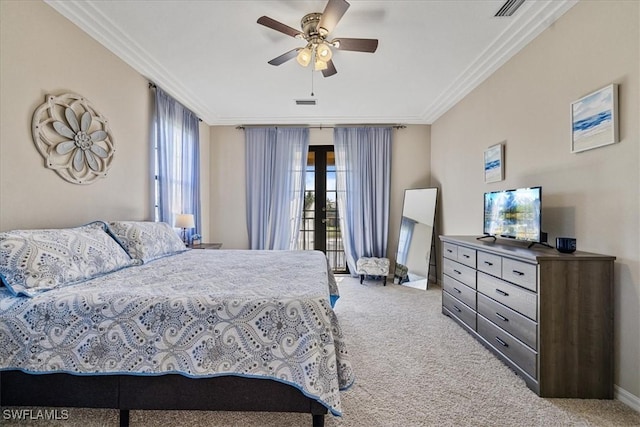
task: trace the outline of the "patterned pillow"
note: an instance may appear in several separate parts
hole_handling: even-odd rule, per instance
[[[58,286],[80,282],[132,265],[134,261],[112,237],[107,234],[107,226],[104,222],[98,221],[77,228],[28,230],[16,230],[0,233],[0,281],[15,295],[33,296],[40,292],[52,289]]]
[[[163,257],[186,251],[187,249],[185,245],[174,230],[167,223],[161,222],[127,221],[114,221],[109,223],[110,228],[116,237],[122,244],[132,258],[144,263]]]

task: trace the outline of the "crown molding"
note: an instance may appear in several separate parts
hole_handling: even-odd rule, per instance
[[[305,117],[297,116],[262,116],[258,118],[253,116],[249,117],[245,116],[222,116],[217,118],[215,125],[225,126],[252,125],[262,125],[266,123],[285,123],[289,125],[322,125],[328,123],[335,125],[341,125],[358,123],[377,124],[400,123],[407,125],[419,124],[424,126],[424,122],[420,117],[414,116],[404,116],[400,117],[390,116],[351,116],[347,117],[326,115],[322,114],[321,117],[314,115]]]
[[[513,19],[512,23],[455,79],[453,83],[442,92],[424,112],[421,116],[421,122],[431,124],[461,100],[522,49],[551,25],[556,20],[577,3],[580,0],[554,0],[550,1],[526,1],[513,18],[495,18],[499,19]]]
[[[214,123],[218,121],[217,115],[200,102],[197,96],[193,94],[172,75],[168,70],[155,60],[153,56],[132,39],[113,22],[96,8],[93,0],[45,0],[43,1],[64,16],[142,75],[151,80],[165,91],[173,96],[203,119],[207,123]]]
[[[362,117],[363,122],[369,123],[394,121],[410,124],[431,124],[461,100],[525,46],[550,26],[557,19],[576,4],[580,0],[545,0],[541,1],[527,1],[513,17],[495,19],[512,19],[512,23],[482,52],[475,59],[419,116],[398,118]],[[202,103],[197,95],[192,93],[148,52],[121,30],[117,24],[101,13],[95,5],[95,0],[43,0],[49,5],[141,74],[163,88],[168,93],[178,99],[207,123],[222,125],[271,121],[294,123],[307,123],[308,118],[290,117],[249,118],[245,117],[221,117]],[[334,117],[325,117],[322,121],[331,120],[337,123],[346,118]],[[355,118],[351,117],[349,121],[354,122]]]

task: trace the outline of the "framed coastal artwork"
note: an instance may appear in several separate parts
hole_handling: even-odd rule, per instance
[[[485,183],[501,181],[504,179],[504,161],[503,157],[504,153],[504,144],[500,143],[487,148],[484,152],[484,179]]]
[[[571,104],[571,152],[575,153],[611,144],[618,142],[618,85],[611,84],[579,99]]]

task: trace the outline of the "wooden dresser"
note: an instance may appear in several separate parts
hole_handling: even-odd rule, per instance
[[[453,319],[524,379],[529,388],[542,397],[612,399],[613,395],[613,277],[615,257],[577,251],[568,255],[540,245],[529,249],[521,242],[505,240],[477,240],[475,236],[439,236],[443,244],[442,312]]]

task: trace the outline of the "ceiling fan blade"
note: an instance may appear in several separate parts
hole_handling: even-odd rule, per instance
[[[289,60],[297,56],[298,52],[301,48],[297,48],[289,51],[267,62],[270,64],[276,66],[280,65]]]
[[[340,38],[330,41],[338,49],[348,51],[354,51],[367,52],[371,53],[375,52],[378,46],[378,40],[376,39],[345,38]]]
[[[337,71],[334,64],[332,60],[329,60],[327,63],[327,68],[321,71],[324,77],[329,77],[337,73]]]
[[[256,22],[260,24],[290,36],[293,37],[302,37],[303,35],[300,31],[286,25],[266,16],[261,16]]]
[[[350,6],[348,2],[344,0],[329,0],[327,4],[320,20],[317,26],[320,32],[320,28],[325,29],[322,31],[326,31],[323,35],[330,33],[335,27]]]

